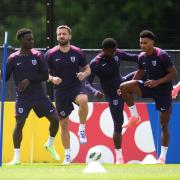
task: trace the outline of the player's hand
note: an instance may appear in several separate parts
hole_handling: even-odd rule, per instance
[[[172,94],[172,98],[175,99],[177,97],[179,90],[179,88],[175,86],[173,86]]]
[[[144,84],[145,87],[153,88],[159,85],[159,81],[157,80],[147,80]]]
[[[120,87],[117,91],[118,96],[121,96],[122,93],[121,92]]]
[[[19,92],[21,92],[25,91],[28,86],[30,83],[31,82],[27,79],[22,80],[18,85],[17,88]]]
[[[84,72],[78,72],[80,73],[76,73],[77,77],[80,81],[84,80],[86,77]]]
[[[54,77],[54,75],[51,79],[51,82],[56,85],[60,84],[62,81],[62,79],[58,77]]]
[[[95,95],[98,99],[100,99],[104,98],[104,93],[100,92],[102,91],[97,91]]]

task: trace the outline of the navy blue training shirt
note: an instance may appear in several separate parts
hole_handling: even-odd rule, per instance
[[[130,61],[137,62],[138,60],[138,55],[134,54],[130,54],[123,51],[119,49],[117,49],[114,56],[112,58],[108,58],[104,56],[104,52],[103,51],[98,54],[90,63],[91,70],[91,74],[89,77],[87,81],[88,83],[92,84],[93,81],[95,76],[98,76],[103,90],[105,93],[109,91],[109,89],[117,89],[122,82],[123,80],[121,75],[119,71],[121,61]]]
[[[40,74],[46,77],[42,80],[47,80],[48,78],[48,69],[47,64],[42,53],[34,49],[31,49],[31,52],[27,55],[26,56],[21,54],[20,51],[13,53],[8,57],[8,61],[6,67],[6,81],[10,79],[11,74],[13,74],[13,78],[15,83],[16,89],[17,98],[27,99],[30,100],[40,100],[44,97],[44,93],[43,88],[41,82],[41,80],[38,80]],[[19,92],[17,89],[18,84],[25,79],[29,79],[30,83],[27,88],[23,92]]]
[[[45,55],[50,71],[50,74],[54,76],[59,77],[62,79],[62,83],[58,84],[60,85],[55,85],[55,88],[60,90],[64,90],[75,87],[81,85],[81,84],[80,80],[75,76],[77,76],[76,73],[78,73],[80,71],[80,67],[83,67],[87,65],[87,61],[86,60],[85,55],[81,49],[72,45],[70,47],[70,51],[69,51],[66,53],[61,52],[59,48],[59,45],[58,45],[53,48],[47,51],[47,52]]]
[[[145,74],[146,79],[152,80],[156,80],[162,78],[167,75],[168,71],[169,68],[173,66],[173,62],[171,61],[170,57],[167,52],[159,48],[155,47],[154,50],[153,54],[149,56],[147,56],[145,52],[143,52],[139,55],[138,66],[139,69],[143,69]],[[169,81],[169,82],[158,85],[155,89],[170,90],[172,89],[172,81]]]

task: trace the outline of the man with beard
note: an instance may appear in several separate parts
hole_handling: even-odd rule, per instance
[[[8,59],[6,70],[6,82],[10,77],[13,73],[13,76],[16,88],[16,97],[15,112],[16,124],[13,135],[14,151],[14,157],[12,161],[7,164],[10,165],[15,165],[20,164],[20,147],[23,135],[22,132],[24,126],[27,118],[32,108],[39,118],[40,118],[45,116],[50,122],[50,128],[49,126],[50,135],[47,141],[44,146],[55,160],[60,160],[59,156],[55,150],[53,144],[56,133],[57,134],[59,126],[59,118],[54,106],[46,96],[43,89],[41,82],[48,80],[48,69],[47,64],[44,59],[44,57],[42,53],[32,48],[34,43],[33,35],[31,30],[26,28],[22,28],[17,31],[16,37],[20,44],[20,50],[11,54]]]
[[[68,123],[68,117],[74,108],[72,102],[76,103],[79,107],[79,115],[80,123],[78,133],[79,139],[81,144],[86,144],[87,140],[85,132],[85,125],[87,117],[88,111],[88,97],[85,92],[85,90],[81,83],[84,79],[90,75],[90,68],[85,58],[85,56],[81,49],[70,44],[71,36],[71,29],[66,25],[58,26],[56,31],[57,37],[58,45],[47,51],[45,56],[49,67],[49,79],[55,86],[55,101],[57,110],[59,115],[61,128],[61,136],[63,145],[65,149],[65,158],[63,164],[68,164],[72,161],[71,157],[70,146],[70,137]],[[80,71],[80,66],[83,71]]]

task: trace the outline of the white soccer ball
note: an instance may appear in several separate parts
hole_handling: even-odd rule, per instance
[[[88,157],[90,161],[96,161],[100,160],[100,159],[102,155],[101,149],[97,147],[93,147],[95,148],[90,149],[88,153]]]

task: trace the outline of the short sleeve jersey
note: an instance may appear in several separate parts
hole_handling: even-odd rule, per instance
[[[62,79],[62,83],[58,84],[60,85],[55,85],[55,88],[60,90],[64,90],[75,87],[81,85],[81,83],[79,79],[77,77],[77,73],[80,72],[80,67],[83,67],[87,65],[87,63],[84,52],[79,48],[72,45],[70,47],[70,51],[69,51],[66,53],[61,52],[59,48],[59,46],[55,46],[55,47],[47,51],[47,52],[45,55],[46,61],[47,61],[50,72],[53,76],[59,77]]]
[[[20,82],[25,79],[31,79],[36,78],[39,74],[39,72],[47,73],[47,78],[48,76],[48,69],[47,64],[42,53],[34,49],[31,49],[31,52],[27,55],[25,56],[20,53],[20,51],[13,53],[8,57],[8,61],[6,67],[6,79],[7,81],[10,77],[12,73],[15,84],[16,88]],[[41,82],[34,82],[29,84],[25,91],[21,92],[20,92],[16,89],[17,94],[17,98],[22,98],[32,100],[36,100],[44,98],[44,93],[43,88]]]
[[[146,79],[153,80],[151,79],[155,80],[159,79],[163,77],[168,73],[168,69],[173,66],[173,62],[171,61],[170,57],[167,52],[159,48],[155,47],[154,50],[153,54],[149,56],[147,56],[145,52],[143,52],[139,55],[138,66],[139,69],[143,69],[145,74]],[[170,90],[172,89],[172,81],[169,81],[169,82],[158,85],[160,86],[155,87],[155,89]]]

